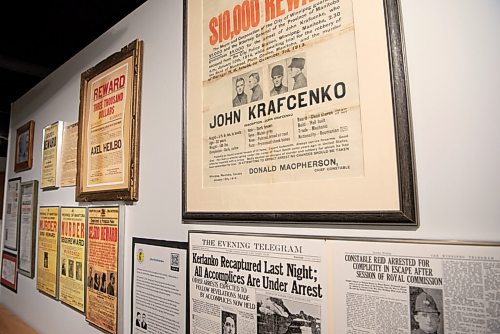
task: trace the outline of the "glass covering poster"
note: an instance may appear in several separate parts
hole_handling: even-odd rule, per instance
[[[85,265],[86,233],[86,208],[76,207],[61,207],[61,214],[60,250],[59,287],[59,299],[63,302],[83,313],[85,310],[85,279],[84,281]]]
[[[117,317],[118,303],[117,293],[118,279],[117,275],[118,265],[118,237],[119,207],[92,207],[88,209],[88,242],[87,269],[86,320],[110,333],[117,333]]]
[[[203,186],[208,187],[226,187],[232,185],[289,182],[359,176],[363,175],[363,153],[354,26],[351,0],[310,2],[300,1],[212,1],[204,0],[203,5],[203,171]]]
[[[57,287],[58,251],[59,229],[59,207],[40,207],[39,214],[38,238],[37,273],[37,289],[42,292],[54,298],[57,298]]]

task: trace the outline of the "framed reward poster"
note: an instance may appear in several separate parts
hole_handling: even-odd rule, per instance
[[[86,320],[90,323],[110,333],[117,333],[118,319],[118,291],[119,283],[118,278],[119,222],[119,206],[110,206],[108,207],[92,207],[88,208],[88,232],[87,255],[86,308]]]
[[[61,223],[59,245],[60,243],[59,262],[59,300],[69,306],[82,313],[85,311],[85,284],[86,242],[86,231],[87,209],[84,207],[61,207]]]
[[[185,222],[250,222],[391,225],[417,226],[417,204],[413,165],[410,110],[399,8],[397,0],[361,1],[346,0],[308,1],[280,1],[246,0],[202,1],[186,0],[184,148],[183,153],[183,217]]]
[[[59,168],[61,157],[62,141],[64,125],[63,121],[57,121],[43,129],[42,165],[41,178],[41,189],[52,189],[60,187],[60,172]]]
[[[134,201],[138,199],[139,133],[141,80],[142,70],[142,55],[143,45],[142,41],[136,40],[82,74],[81,78],[77,162],[76,201],[100,201],[115,200]]]
[[[16,138],[15,164],[14,171],[18,172],[31,169],[33,160],[33,148],[34,132],[35,122],[32,120],[17,129]]]
[[[36,284],[39,291],[55,299],[58,299],[58,255],[59,249],[58,245],[59,235],[60,208],[56,206],[52,207],[40,207],[39,212],[38,241],[37,258],[37,271]]]

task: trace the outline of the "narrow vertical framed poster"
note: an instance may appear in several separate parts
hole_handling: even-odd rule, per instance
[[[60,238],[59,242],[60,246],[59,273],[59,300],[83,314],[85,310],[85,297],[86,247],[86,233],[87,211],[86,207],[61,207],[61,219]]]
[[[229,223],[249,222],[386,225],[418,227],[417,203],[412,149],[411,120],[399,0],[367,1],[287,1],[242,0],[204,1],[185,0],[185,41],[183,197],[183,217],[185,222],[202,222],[221,221]]]
[[[46,295],[56,299],[58,298],[58,268],[59,234],[60,208],[57,206],[41,206],[39,210],[38,242],[37,259],[37,276],[36,280],[37,289]]]
[[[64,125],[63,121],[57,121],[43,129],[42,165],[40,185],[42,189],[51,189],[58,188],[60,184],[60,168],[59,168],[61,157],[62,141]]]
[[[82,73],[81,77],[77,164],[76,201],[98,201],[117,200],[134,201],[138,200],[138,184],[141,88],[143,42],[136,40],[95,66]]]
[[[35,264],[36,230],[38,198],[38,180],[33,180],[21,183],[21,204],[19,240],[19,252],[18,265],[19,273],[30,278],[34,278]]]
[[[20,214],[21,192],[21,178],[13,178],[8,180],[6,192],[6,205],[5,220],[3,224],[3,247],[12,251],[16,251],[18,246],[18,235]]]
[[[102,207],[88,207],[88,233],[87,256],[87,275],[86,298],[86,320],[92,324],[110,333],[117,333],[118,313],[118,262],[119,218],[120,210],[118,206],[106,206]]]

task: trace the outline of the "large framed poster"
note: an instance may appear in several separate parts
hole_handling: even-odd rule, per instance
[[[34,278],[35,264],[36,230],[37,223],[36,225],[38,199],[38,180],[33,180],[21,183],[21,199],[20,228],[18,268],[20,273],[30,278]]]
[[[418,226],[411,135],[411,124],[398,0],[360,1],[347,0],[305,1],[226,0],[217,2],[186,0],[186,9],[184,146],[183,171],[183,217],[186,222],[200,221],[253,222],[314,222],[324,224],[373,224]]]
[[[37,273],[36,284],[39,291],[55,299],[58,299],[58,253],[59,249],[58,245],[59,237],[59,213],[60,208],[56,206],[44,206],[39,209],[38,241],[37,262]]]
[[[20,214],[21,192],[21,178],[13,178],[8,180],[6,192],[6,208],[5,221],[3,224],[3,247],[11,250],[16,251],[18,244],[18,234]]]
[[[87,260],[86,314],[86,320],[92,324],[110,333],[117,333],[118,311],[118,256],[119,224],[119,206],[110,206],[108,207],[92,207],[88,208],[88,231]]]
[[[132,264],[132,302],[131,333],[143,333],[148,330],[159,333],[189,334],[189,320],[187,307],[189,299],[187,275],[188,271],[188,243],[171,241],[137,238],[133,237],[132,242],[132,252],[134,256]]]
[[[135,40],[124,48],[83,73],[81,77],[79,122],[78,137],[76,201],[98,201],[117,200],[134,201],[138,200],[138,187],[140,107],[143,41]]]
[[[41,184],[41,189],[51,189],[59,187],[60,183],[60,165],[63,133],[64,125],[64,121],[57,121],[43,129],[43,140],[42,157]]]
[[[64,303],[82,313],[85,311],[85,286],[86,242],[86,233],[87,211],[86,207],[61,207],[61,219],[60,238],[59,242],[60,246],[59,273],[59,300]]]

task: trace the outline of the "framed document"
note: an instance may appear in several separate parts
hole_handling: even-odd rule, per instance
[[[61,181],[60,183],[61,187],[76,186],[77,162],[77,151],[78,129],[78,122],[75,123],[71,124],[64,127],[63,136],[61,159],[60,167]]]
[[[147,328],[155,328],[158,332],[183,334],[188,333],[189,321],[187,306],[189,299],[187,275],[188,271],[188,243],[138,238],[133,237],[132,242],[132,249],[134,256],[132,270],[132,304],[131,333],[144,333]],[[149,303],[153,299],[155,303]],[[169,321],[163,321],[166,317]]]
[[[82,74],[81,80],[78,140],[76,201],[100,201],[115,200],[134,201],[138,200],[139,135],[140,123],[140,106],[142,66],[142,55],[143,45],[142,41],[136,40]]]
[[[59,232],[60,208],[56,206],[57,207],[40,207],[39,212],[38,242],[37,257],[37,289],[41,292],[55,299],[58,299],[58,250]]]
[[[92,207],[88,208],[88,234],[87,257],[86,310],[86,320],[92,324],[110,333],[117,333],[118,311],[118,272],[119,206],[109,206],[107,207]]]
[[[35,122],[32,120],[17,129],[16,140],[15,163],[14,171],[18,172],[31,169],[33,160],[33,143]]]
[[[16,251],[18,244],[18,233],[20,213],[21,193],[21,178],[13,178],[8,180],[6,195],[6,208],[5,221],[3,225],[3,247],[11,250]]]
[[[61,207],[61,224],[59,244],[60,246],[59,257],[59,300],[69,306],[82,313],[85,311],[85,290],[86,238],[86,233],[87,211],[86,207]]]
[[[41,177],[41,189],[49,189],[58,188],[60,185],[60,168],[59,168],[61,157],[62,141],[64,125],[63,121],[58,121],[42,129],[43,131],[42,166]]]
[[[36,226],[38,199],[38,181],[36,180],[21,183],[21,199],[20,228],[18,268],[20,273],[30,278],[34,278],[35,264],[36,230]]]
[[[1,282],[1,284],[11,290],[17,293],[17,255],[4,251],[2,253]]]
[[[315,2],[246,0],[202,1],[186,0],[184,145],[183,156],[183,218],[185,222],[202,222],[221,221],[232,223],[244,222],[391,225],[417,226],[417,203],[413,167],[410,108],[398,0],[360,2],[349,0]]]
[[[435,240],[356,238],[328,238],[305,236],[205,232],[189,231],[189,244],[191,332],[220,333],[222,328],[224,333],[456,333],[458,327],[462,333],[499,333],[498,310],[498,267],[500,263],[500,243]]]

